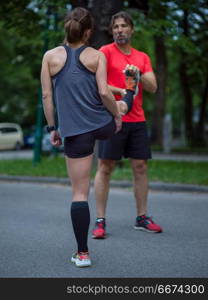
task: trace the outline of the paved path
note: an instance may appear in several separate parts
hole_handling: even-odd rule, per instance
[[[78,269],[68,261],[75,248],[75,242],[69,217],[71,190],[68,186],[27,183],[12,183],[0,182],[0,277],[77,277],[97,278],[102,277],[121,277],[125,278],[134,277],[140,278],[155,277],[177,277],[181,278],[190,277],[208,277],[208,229],[206,225],[208,206],[208,193],[184,193],[150,192],[149,203],[149,213],[154,215],[155,220],[159,222],[164,228],[164,232],[160,234],[144,233],[133,229],[135,205],[132,193],[126,190],[111,189],[107,218],[108,225],[107,229],[109,234],[107,239],[98,241],[89,238],[89,247],[93,263],[92,268]],[[91,231],[95,218],[95,206],[91,190],[90,200],[91,216]]]
[[[0,160],[6,159],[4,160],[11,159],[29,159],[33,158],[33,151],[31,150],[26,150],[14,151],[10,150],[12,151],[0,151]]]

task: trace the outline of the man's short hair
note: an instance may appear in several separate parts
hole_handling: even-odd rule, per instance
[[[115,14],[111,17],[110,30],[112,30],[112,28],[116,19],[119,18],[123,18],[127,24],[131,26],[133,28],[134,28],[134,24],[132,19],[130,15],[125,11],[121,11]]]

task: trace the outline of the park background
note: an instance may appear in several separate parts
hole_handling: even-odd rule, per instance
[[[208,60],[207,56],[208,40],[208,12],[205,1],[160,1],[156,0],[142,1],[99,0],[79,1],[20,1],[14,0],[1,2],[0,11],[0,47],[1,51],[0,62],[1,87],[0,100],[0,122],[18,122],[26,134],[35,126],[36,145],[33,159],[27,157],[29,151],[32,155],[34,150],[8,151],[0,151],[0,185],[1,193],[0,226],[1,232],[0,255],[0,277],[6,277],[9,287],[1,280],[1,291],[6,291],[7,299],[12,292],[23,295],[25,290],[30,293],[41,292],[37,295],[43,297],[43,290],[36,286],[27,291],[25,281],[23,289],[18,279],[16,287],[8,278],[56,277],[78,280],[85,278],[115,277],[158,278],[161,284],[160,277],[179,278],[180,285],[184,277],[186,283],[197,283],[196,279],[208,278],[208,261],[207,257],[208,235],[204,221],[207,217],[208,164],[207,157],[207,126]],[[40,80],[40,71],[43,52],[63,42],[63,19],[67,10],[79,5],[89,8],[96,20],[95,33],[91,42],[97,49],[101,45],[109,42],[113,39],[107,30],[111,15],[124,8],[133,16],[135,24],[134,47],[149,54],[158,80],[159,87],[156,95],[144,94],[144,104],[153,150],[153,159],[149,163],[149,175],[150,183],[159,181],[158,191],[153,191],[156,186],[150,185],[149,204],[149,211],[164,229],[163,235],[140,234],[132,228],[135,212],[135,203],[132,189],[110,189],[108,216],[108,229],[111,237],[100,242],[89,238],[94,266],[87,270],[79,270],[69,263],[69,256],[74,248],[74,240],[71,223],[69,227],[69,208],[71,196],[71,190],[68,184],[63,154],[54,152],[46,154],[40,151],[42,129],[46,123],[42,114]],[[111,179],[131,181],[131,171],[126,160],[115,171]],[[89,203],[91,207],[92,229],[95,216],[95,200],[91,193]],[[47,287],[47,297],[50,291],[54,294],[54,281]],[[169,134],[168,144],[164,142],[164,132]],[[67,186],[58,185],[63,177]],[[169,280],[167,284],[173,284],[174,280]],[[139,278],[136,284],[142,284]]]
[[[42,159],[41,149],[43,133],[42,129],[46,123],[43,113],[40,83],[40,73],[42,57],[46,50],[61,44],[64,38],[63,21],[67,11],[78,6],[85,7],[90,10],[95,19],[95,29],[90,44],[97,49],[104,44],[112,42],[112,37],[109,31],[109,24],[111,16],[122,9],[129,12],[133,18],[135,26],[135,31],[132,42],[133,46],[138,50],[146,52],[151,58],[158,83],[157,93],[153,95],[144,92],[144,107],[147,120],[152,149],[167,153],[180,152],[184,153],[207,154],[208,134],[208,38],[208,11],[205,0],[176,1],[142,0],[131,0],[127,1],[115,0],[87,0],[67,1],[63,0],[51,1],[34,1],[22,0],[20,1],[5,1],[0,8],[1,19],[0,24],[0,45],[1,49],[0,66],[1,84],[0,103],[0,122],[14,122],[21,125],[26,135],[34,131],[35,139],[33,165],[28,161],[10,161],[1,163],[1,174],[47,176],[66,176],[66,169],[60,169],[60,158],[54,160],[50,170],[48,166],[48,160]],[[150,179],[156,180],[202,184],[208,185],[207,171],[208,167],[207,162],[183,162],[183,165],[175,162],[164,162],[159,172],[158,161],[152,161],[150,167]],[[119,179],[131,179],[128,162],[124,162],[118,172]],[[34,164],[43,160],[40,169],[34,169]]]

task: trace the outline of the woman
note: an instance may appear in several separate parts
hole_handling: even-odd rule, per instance
[[[87,200],[89,192],[90,182],[90,173],[95,142],[96,139],[105,139],[110,137],[121,129],[121,113],[127,112],[127,105],[121,101],[117,105],[112,93],[108,87],[106,77],[106,63],[104,55],[100,52],[90,47],[86,46],[91,34],[93,26],[93,21],[91,16],[86,9],[78,7],[68,14],[65,21],[65,41],[63,45],[55,48],[46,52],[43,58],[41,73],[41,79],[44,111],[48,126],[48,130],[51,135],[51,142],[53,146],[59,146],[63,137],[64,139],[64,150],[68,174],[71,181],[72,189],[71,219],[78,247],[76,253],[72,256],[71,260],[78,267],[85,267],[91,265],[88,249],[87,240],[90,221],[90,214]],[[53,92],[55,97],[57,113],[58,113],[59,131],[57,131],[54,115]]]

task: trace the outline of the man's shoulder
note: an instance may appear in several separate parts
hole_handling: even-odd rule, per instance
[[[108,51],[114,48],[114,43],[109,43],[111,44],[108,44],[101,46],[99,50],[104,52],[107,51]]]
[[[146,53],[142,51],[135,49],[137,48],[131,48],[133,49],[133,53],[136,55],[140,55],[142,57],[148,57],[150,56]]]

